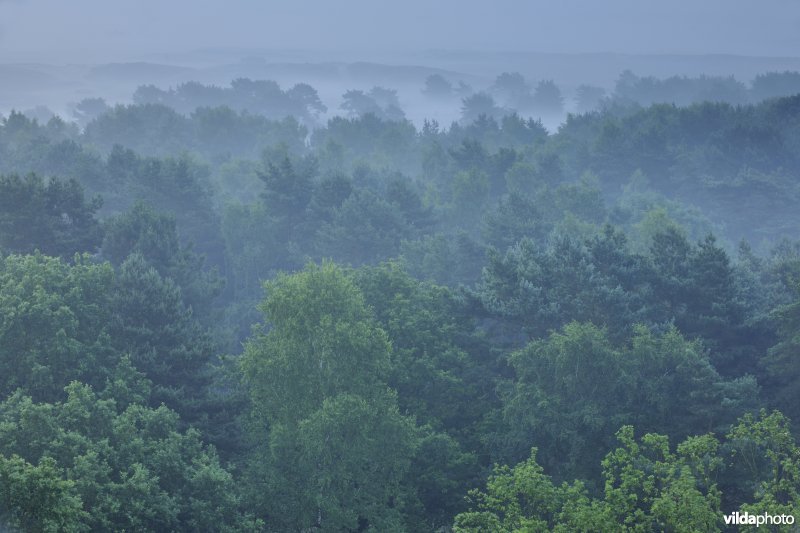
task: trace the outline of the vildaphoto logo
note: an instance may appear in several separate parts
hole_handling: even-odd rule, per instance
[[[742,513],[737,511],[724,516],[725,525],[754,525],[758,527],[762,525],[793,525],[795,522],[795,516],[784,514],[778,515],[772,515],[767,513],[759,514],[751,514],[746,511]]]

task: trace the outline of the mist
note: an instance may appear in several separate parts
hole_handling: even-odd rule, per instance
[[[255,2],[0,0],[0,531],[371,531],[476,533],[486,531],[723,531],[748,519],[789,526],[800,516],[800,6],[789,0],[652,3],[639,0],[334,2],[320,0]]]
[[[559,3],[506,1],[490,5],[482,2],[419,2],[386,4],[363,1],[332,4],[328,2],[230,2],[225,4],[155,1],[112,3],[98,1],[6,0],[0,3],[0,114],[43,106],[68,119],[75,104],[86,97],[102,97],[110,103],[129,103],[137,86],[151,83],[166,88],[190,81],[224,86],[237,77],[274,80],[286,86],[307,82],[316,88],[332,114],[338,113],[342,94],[348,90],[390,85],[397,90],[408,117],[419,125],[427,117],[447,124],[459,118],[460,102],[430,106],[419,96],[426,76],[439,72],[454,82],[462,81],[477,91],[486,90],[502,72],[520,72],[534,85],[543,80],[555,80],[565,95],[565,112],[574,110],[574,93],[581,83],[612,90],[619,75],[627,69],[641,76],[735,76],[746,84],[762,72],[800,69],[795,50],[800,49],[800,6],[788,0],[763,3],[714,1],[653,4],[631,1],[604,2],[572,1]],[[541,117],[553,130],[563,117]],[[358,72],[360,62],[382,67]]]

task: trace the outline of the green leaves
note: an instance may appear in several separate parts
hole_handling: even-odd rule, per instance
[[[762,411],[758,417],[746,413],[731,430],[723,446],[712,434],[688,437],[673,452],[665,435],[649,433],[636,440],[632,426],[623,426],[616,434],[618,447],[606,455],[602,463],[603,489],[597,497],[590,496],[580,481],[556,486],[536,461],[537,449],[533,449],[530,458],[512,468],[496,465],[484,491],[470,492],[471,510],[455,516],[455,532],[504,531],[717,531],[723,528],[723,514],[739,511],[757,515],[763,514],[796,516],[800,508],[800,451],[790,431],[787,419],[777,412]],[[754,490],[742,499],[724,496],[716,481],[722,470],[741,466],[736,472],[748,474]]]
[[[412,420],[401,415],[394,404],[394,398],[388,394],[383,401],[369,400],[349,394],[341,394],[324,400],[323,407],[299,424],[298,441],[302,447],[301,463],[310,474],[308,489],[315,507],[323,516],[325,528],[333,530],[357,530],[360,523],[366,523],[376,531],[386,531],[402,527],[402,513],[401,484],[408,469],[415,442],[414,424]]]
[[[632,426],[625,426],[617,434],[620,447],[608,454],[602,463],[605,486],[601,497],[592,498],[580,481],[555,485],[536,461],[536,448],[532,450],[530,458],[514,467],[496,466],[487,483],[486,492],[473,491],[470,497],[475,510],[457,515],[454,528],[457,532],[504,531],[716,531],[720,527],[721,519],[719,491],[715,484],[705,485],[692,474],[700,469],[697,454],[671,453],[666,436],[654,434],[645,435],[638,441],[634,438]],[[716,451],[716,439],[698,436],[688,446],[695,450],[702,448],[713,455]]]
[[[413,422],[399,413],[394,395],[389,392],[385,383],[391,348],[386,335],[374,322],[357,287],[341,269],[330,263],[320,266],[310,265],[298,274],[280,276],[266,285],[267,297],[261,307],[271,324],[269,332],[259,334],[247,344],[241,367],[252,394],[255,418],[270,426],[270,433],[260,462],[268,467],[264,471],[267,494],[263,504],[276,521],[278,529],[301,529],[315,526],[333,530],[369,528],[389,530],[400,528],[402,503],[400,485],[408,468],[416,441]]]
[[[74,382],[66,388],[67,398],[64,402],[49,404],[37,403],[18,392],[0,405],[0,506],[27,531],[148,530],[194,529],[207,531],[227,527],[235,529],[243,524],[232,476],[219,465],[215,452],[201,443],[197,431],[179,432],[178,415],[162,406],[156,410],[134,404],[120,411],[113,400],[99,399],[89,386]],[[22,461],[39,462],[38,468]],[[36,520],[26,526],[22,520]]]
[[[756,500],[740,509],[753,514],[769,513],[774,515],[789,514],[797,517],[800,512],[800,448],[796,443],[787,418],[777,411],[769,413],[762,409],[758,417],[748,415],[744,417],[732,428],[728,436],[734,447],[734,459],[745,464],[754,489],[752,495]]]
[[[0,454],[0,524],[17,528],[27,532],[47,533],[88,531],[85,521],[89,514],[83,510],[80,497],[76,495],[75,482],[63,480],[54,460],[48,457],[42,459],[38,465],[33,465],[16,455],[12,455],[9,459]]]
[[[674,329],[659,335],[639,326],[629,342],[621,346],[612,345],[604,331],[590,324],[571,323],[545,340],[534,341],[523,350],[513,353],[509,360],[517,375],[515,382],[504,391],[504,418],[510,440],[519,448],[534,442],[540,447],[545,465],[558,475],[591,477],[591,458],[598,463],[601,450],[609,445],[615,427],[631,423],[649,430],[660,430],[681,438],[703,429],[724,429],[735,417],[756,404],[757,389],[753,378],[724,381],[709,363],[707,355],[697,342],[687,341]]]
[[[268,296],[261,307],[271,324],[270,332],[257,336],[246,345],[242,363],[247,381],[270,421],[287,424],[301,420],[320,408],[324,399],[345,392],[368,398],[380,396],[386,388],[382,383],[388,370],[390,346],[384,332],[378,328],[369,315],[361,294],[344,272],[331,263],[325,263],[320,267],[310,265],[302,272],[291,276],[281,275],[265,286]]]
[[[76,257],[76,263],[70,266],[58,259],[36,255],[32,256],[11,256],[0,259],[0,394],[3,398],[18,387],[38,399],[53,400],[61,396],[61,391],[72,379],[80,379],[101,387],[106,378],[106,372],[116,361],[106,329],[113,276],[113,271],[109,265],[92,264],[88,257]]]

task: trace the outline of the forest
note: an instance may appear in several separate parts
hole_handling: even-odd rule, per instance
[[[227,84],[140,85],[125,104],[87,96],[69,116],[11,111],[0,118],[0,530],[35,532],[132,531],[407,531],[411,532],[612,531],[756,531],[756,525],[729,526],[731,512],[800,517],[800,72],[765,72],[747,83],[725,76],[642,77],[626,70],[611,91],[585,83],[567,98],[557,83],[505,71],[484,89],[435,73],[420,81],[419,98],[431,105],[458,105],[461,117],[449,124],[410,120],[395,88],[348,89],[333,110],[312,86],[238,77]],[[564,116],[556,129],[541,120]]]

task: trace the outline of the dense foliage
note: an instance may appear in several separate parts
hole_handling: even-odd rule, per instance
[[[555,133],[527,115],[562,114],[565,98],[553,80],[531,85],[517,73],[504,73],[482,93],[437,75],[427,79],[423,96],[433,100],[462,99],[462,119],[447,127],[428,120],[419,128],[406,119],[396,91],[383,87],[345,92],[340,115],[323,122],[324,107],[313,87],[238,79],[227,88],[188,83],[169,90],[140,86],[131,105],[110,107],[97,98],[79,104],[79,126],[56,118],[42,124],[16,112],[0,120],[0,530],[50,531],[716,531],[733,511],[797,515],[800,510],[800,461],[798,448],[800,317],[800,101],[795,74],[764,74],[747,87],[731,78],[641,78],[625,72],[611,95],[586,85],[579,90],[586,113],[569,116]]]

